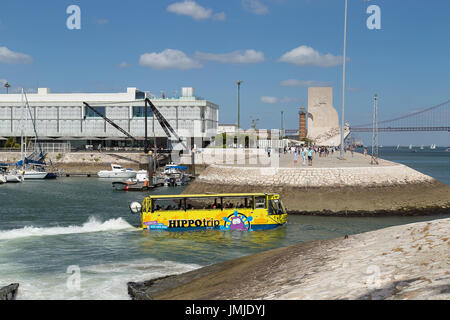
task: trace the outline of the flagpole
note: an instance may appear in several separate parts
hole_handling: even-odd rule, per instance
[[[341,123],[341,131],[340,152],[340,159],[345,159],[344,156],[344,138],[345,140],[344,133],[345,133],[344,126],[345,125],[344,120],[344,115],[345,93],[345,84],[346,62],[346,41],[347,19],[347,12],[348,2],[349,1],[345,0],[345,12],[344,33],[344,39],[343,60],[343,65],[342,86],[342,102]]]

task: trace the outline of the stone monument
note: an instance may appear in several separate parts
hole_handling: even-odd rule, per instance
[[[333,106],[333,87],[308,87],[308,109],[307,126],[308,138],[314,141],[319,145],[337,146],[340,145],[340,130],[338,113]],[[349,132],[348,131],[344,134],[347,136]]]

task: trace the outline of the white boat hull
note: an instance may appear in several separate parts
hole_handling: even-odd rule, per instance
[[[28,171],[27,171],[25,171],[23,177],[24,175],[24,179],[45,179],[47,172]]]
[[[137,173],[132,171],[117,172],[111,171],[100,171],[96,174],[101,178],[135,178]]]
[[[9,182],[16,183],[23,182],[24,178],[23,175],[11,174],[5,174],[6,182],[11,183]]]
[[[7,181],[5,176],[0,176],[0,184],[6,183]]]

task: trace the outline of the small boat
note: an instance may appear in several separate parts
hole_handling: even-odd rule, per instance
[[[7,182],[6,177],[4,175],[0,175],[0,184],[3,184]]]
[[[188,168],[184,166],[180,166],[172,163],[172,164],[167,165],[162,173],[162,179],[165,187],[166,186],[181,186],[183,185],[187,182],[188,178],[185,174],[185,172],[184,171]]]
[[[140,170],[136,172],[136,176],[133,178],[128,179],[127,182],[142,182],[142,183],[146,181],[148,182],[149,180],[148,171],[146,170]]]
[[[410,144],[409,147],[410,151],[412,148],[412,144]]]
[[[144,191],[152,189],[157,186],[153,185],[149,185],[149,178],[147,170],[138,170],[135,178],[131,178],[125,181],[118,181],[112,182],[112,185],[115,191]]]
[[[98,177],[103,178],[135,178],[137,174],[135,170],[127,168],[128,169],[126,169],[121,166],[117,164],[111,164],[111,170],[104,170],[100,171],[97,173]]]
[[[22,173],[17,172],[15,169],[9,170],[8,171],[6,167],[0,167],[0,177],[2,177],[5,179],[5,183],[10,182],[23,182],[24,180]]]
[[[436,149],[436,145],[434,144],[433,143],[430,147],[431,151],[432,150]]]
[[[24,176],[22,174],[16,173],[8,173],[6,174],[5,175],[6,181],[9,183],[19,183],[24,181]]]

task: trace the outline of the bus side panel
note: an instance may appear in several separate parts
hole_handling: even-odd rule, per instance
[[[221,210],[219,209],[203,210],[175,210],[165,211],[143,212],[142,227],[147,229],[170,230],[176,231],[198,229],[242,230],[270,228],[286,222],[286,215],[269,215],[267,209],[233,208]]]

